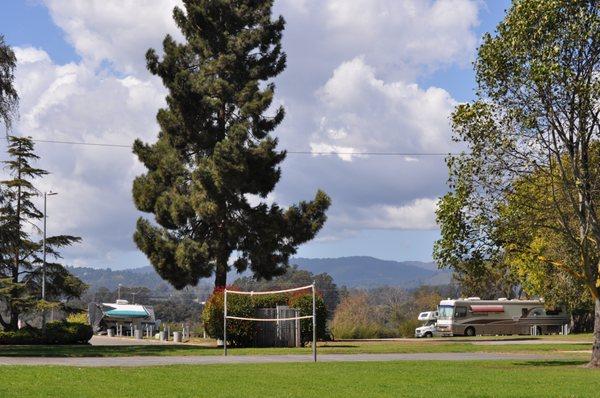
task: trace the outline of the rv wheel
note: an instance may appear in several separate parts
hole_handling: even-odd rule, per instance
[[[475,329],[472,327],[467,327],[465,330],[465,335],[470,337],[475,336]]]
[[[430,332],[426,332],[424,336],[427,338],[429,338],[433,337],[433,334]]]

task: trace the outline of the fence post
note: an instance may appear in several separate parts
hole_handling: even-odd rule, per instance
[[[316,334],[316,307],[315,288],[315,284],[313,280],[312,289],[312,293],[313,315],[312,319],[313,327],[313,345],[312,349],[313,353],[313,359],[315,363],[317,360],[316,341],[317,343]]]
[[[227,356],[227,289],[225,289],[224,292],[224,320],[223,335],[224,355],[225,356]]]

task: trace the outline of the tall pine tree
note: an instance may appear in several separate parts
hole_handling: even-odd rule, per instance
[[[16,66],[16,58],[14,53],[10,47],[6,44],[2,35],[0,35],[0,120],[5,126],[9,130],[16,112],[18,101],[18,95],[13,85],[14,75],[14,70]]]
[[[79,242],[81,238],[65,235],[53,236],[46,238],[46,251],[50,259],[46,265],[46,302],[40,301],[42,288],[43,242],[39,239],[35,239],[31,236],[41,232],[38,226],[44,215],[38,210],[33,201],[39,194],[32,181],[47,174],[45,170],[35,168],[32,163],[39,158],[34,152],[34,146],[31,138],[8,136],[8,160],[3,162],[10,179],[0,181],[0,324],[6,330],[17,330],[19,316],[51,306],[58,306],[59,299],[79,297],[86,288],[85,284],[71,274],[60,264],[52,260],[61,258],[57,249]]]
[[[283,108],[267,112],[273,101],[275,86],[267,82],[284,70],[286,59],[281,46],[284,18],[271,19],[272,0],[184,0],[185,11],[177,7],[172,14],[186,41],[178,44],[170,35],[163,42],[164,54],[161,59],[152,48],[146,54],[148,70],[161,78],[168,91],[167,108],[159,110],[157,117],[160,128],[157,143],[150,145],[135,141],[134,152],[147,169],[147,173],[136,178],[133,184],[134,202],[139,210],[154,214],[156,224],[140,217],[134,237],[137,245],[147,256],[159,275],[178,288],[197,284],[198,280],[215,274],[215,286],[224,286],[230,269],[229,259],[234,252],[237,258],[232,266],[239,272],[250,269],[255,277],[268,279],[285,272],[289,257],[295,253],[298,245],[312,239],[324,224],[330,199],[324,192],[318,191],[314,200],[283,209],[276,204],[251,204],[248,194],[264,199],[273,190],[281,175],[280,166],[287,153],[277,150],[277,139],[270,135],[284,118]]]

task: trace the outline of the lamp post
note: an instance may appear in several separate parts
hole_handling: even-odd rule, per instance
[[[120,282],[118,285],[118,298],[116,299],[120,300],[121,298],[121,289],[122,285]]]
[[[44,192],[43,221],[43,254],[42,277],[42,300],[46,301],[45,300],[46,296],[46,243],[47,221],[47,196],[52,196],[58,194],[55,192],[50,191]],[[45,310],[43,312],[42,321],[43,327],[45,324]]]

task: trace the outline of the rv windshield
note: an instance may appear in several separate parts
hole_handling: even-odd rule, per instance
[[[454,307],[452,306],[445,305],[443,306],[439,306],[438,309],[438,319],[451,319],[453,314],[453,311]]]

